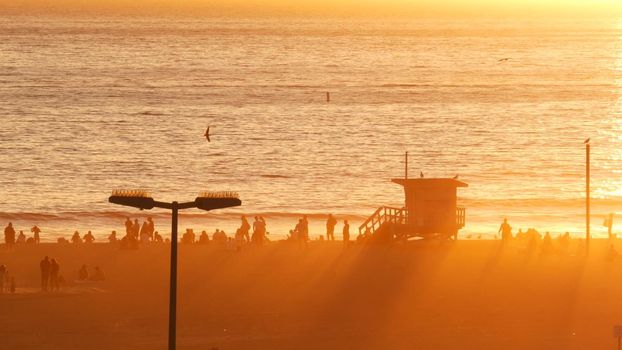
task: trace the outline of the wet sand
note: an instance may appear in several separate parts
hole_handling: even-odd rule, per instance
[[[305,249],[283,242],[274,242],[262,248],[252,247],[237,252],[216,246],[180,246],[178,336],[178,349],[516,349],[581,349],[616,348],[611,328],[622,321],[622,258],[608,261],[606,241],[593,241],[588,259],[582,254],[582,245],[575,241],[567,250],[545,255],[536,252],[529,254],[521,242],[501,248],[499,241],[459,241],[452,243],[424,242],[390,247],[353,246],[345,250],[340,243],[313,242]],[[36,246],[22,246],[9,251],[0,248],[0,263],[7,264],[17,281],[17,294],[0,296],[0,325],[3,349],[166,349],[167,336],[169,245],[154,245],[134,251],[123,251],[106,244],[80,245],[43,244]],[[104,267],[106,282],[69,285],[59,293],[39,293],[38,261],[45,255],[57,258],[61,264],[61,274],[68,280],[74,280],[81,264]]]

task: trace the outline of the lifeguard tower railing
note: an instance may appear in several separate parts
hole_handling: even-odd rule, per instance
[[[368,233],[373,235],[386,223],[403,225],[407,225],[407,212],[406,208],[399,208],[384,206],[377,209],[363,224],[359,226],[359,234],[363,234]],[[458,230],[464,227],[465,223],[466,210],[462,207],[456,207],[456,226]]]

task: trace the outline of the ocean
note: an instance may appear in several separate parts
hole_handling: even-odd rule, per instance
[[[208,214],[191,210],[180,218],[180,229],[235,231],[240,214],[265,215],[272,239],[280,239],[302,214],[310,215],[312,237],[322,233],[327,212],[352,221],[352,231],[379,206],[403,206],[403,189],[389,180],[404,175],[404,152],[408,151],[410,176],[451,177],[457,174],[470,187],[459,190],[459,205],[466,207],[467,219],[460,236],[493,238],[504,216],[515,229],[533,227],[542,232],[584,234],[585,166],[584,138],[592,139],[593,235],[605,238],[604,215],[622,209],[622,122],[620,118],[622,27],[617,21],[522,20],[260,19],[144,17],[37,17],[9,16],[0,18],[0,226],[10,222],[28,234],[32,224],[40,225],[44,241],[91,229],[100,241],[113,229],[123,233],[123,218],[155,216],[156,230],[168,235],[169,213],[157,210],[141,212],[107,203],[107,197],[114,188],[147,188],[157,200],[192,200],[203,190],[238,190],[244,206]],[[207,125],[213,134],[209,143],[202,137]]]

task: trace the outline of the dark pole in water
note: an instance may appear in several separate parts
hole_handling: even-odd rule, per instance
[[[326,92],[326,102],[330,102],[330,92]]]
[[[178,226],[178,202],[174,201],[172,204],[172,217],[171,240],[170,276],[170,286],[169,309],[169,334],[168,336],[169,350],[176,350],[176,312],[177,290],[177,256]]]
[[[590,146],[589,139],[586,143],[586,251],[589,251],[590,237]]]
[[[408,179],[408,151],[406,151],[405,154],[405,179]]]

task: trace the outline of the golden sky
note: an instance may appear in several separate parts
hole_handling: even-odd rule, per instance
[[[305,1],[299,0],[0,0],[0,13],[71,13],[75,14],[96,12],[160,14],[234,15],[252,16],[256,15],[337,16],[407,16],[422,17],[449,16],[453,17],[490,16],[537,16],[570,17],[622,16],[622,0],[309,0]]]

